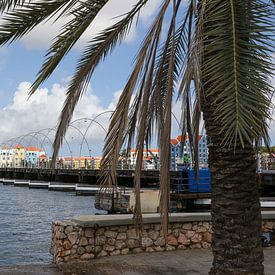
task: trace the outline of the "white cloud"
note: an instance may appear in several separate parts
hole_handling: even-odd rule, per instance
[[[117,15],[122,15],[130,11],[133,6],[137,3],[137,0],[110,0],[98,15],[98,16],[87,30],[80,39],[76,46],[76,48],[80,49],[97,34],[104,29],[109,26],[110,26],[121,19]],[[53,41],[54,37],[57,35],[63,24],[67,22],[70,17],[66,18],[63,18],[58,21],[53,23],[54,19],[48,21],[44,24],[38,26],[22,39],[23,43],[27,49],[44,49],[48,48]],[[141,22],[148,22],[150,17],[153,15],[161,0],[150,0],[148,4],[144,7],[140,15]],[[134,24],[126,38],[126,42],[132,42],[137,35],[137,31]]]
[[[36,93],[28,99],[28,92],[31,85],[29,82],[21,82],[18,86],[11,103],[0,110],[0,139],[1,143],[6,142],[7,140],[27,134],[31,132],[36,132],[48,128],[53,128],[56,124],[64,103],[66,88],[58,84],[54,84],[51,89],[43,88],[38,89]],[[74,113],[73,121],[80,118],[89,118],[86,120],[82,119],[74,123],[73,126],[79,129],[83,134],[92,118],[103,112],[108,111],[110,107],[114,108],[120,92],[115,92],[113,100],[110,102],[108,110],[103,107],[98,97],[89,89],[87,93],[81,99]],[[87,130],[86,138],[93,149],[94,153],[100,154],[103,142],[105,136],[105,132],[102,128],[108,129],[110,112],[97,118],[97,122],[103,126],[101,127],[96,122],[92,122],[88,131]],[[82,138],[82,134],[72,127],[68,129],[67,139],[71,144],[74,149],[73,153],[77,155]],[[28,146],[28,143],[39,139],[41,143],[50,130],[44,130],[40,134],[36,134],[34,140],[31,134],[6,143],[11,146],[20,141],[23,145]],[[53,141],[55,131],[51,131],[49,137]],[[48,141],[48,148],[50,148],[50,144]],[[68,150],[65,147],[65,150],[68,154]],[[84,145],[83,150],[87,150]],[[66,142],[63,146],[66,147]]]

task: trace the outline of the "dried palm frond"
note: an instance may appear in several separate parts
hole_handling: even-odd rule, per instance
[[[136,64],[132,73],[123,91],[115,112],[112,117],[105,143],[103,154],[102,167],[102,172],[100,180],[101,191],[103,192],[107,189],[110,189],[116,185],[116,174],[117,158],[123,142],[124,136],[127,132],[127,126],[130,102],[133,93],[138,81],[138,79],[144,69],[146,73],[146,66],[150,60],[146,57],[148,51],[152,53],[153,49],[151,46],[153,41],[157,42],[155,37],[159,36],[160,32],[159,30],[163,20],[164,15],[170,1],[166,0],[163,5],[144,41],[137,58]],[[145,87],[145,77],[143,77],[144,83],[143,87]],[[139,99],[143,99],[141,95]]]
[[[87,47],[78,63],[76,71],[71,81],[70,81],[67,93],[67,97],[62,111],[54,144],[53,165],[55,164],[56,157],[70,121],[75,107],[82,94],[85,92],[91,76],[99,62],[105,58],[114,48],[118,44],[120,43],[128,32],[135,17],[148,0],[140,0],[136,5],[126,16],[117,23],[107,29],[94,39],[91,42]]]

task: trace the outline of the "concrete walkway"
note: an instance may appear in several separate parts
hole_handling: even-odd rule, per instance
[[[53,265],[37,265],[15,266],[6,267],[4,266],[0,266],[0,274],[19,275],[25,274],[28,275],[52,275],[71,274],[112,275],[180,275],[207,275],[211,265],[212,259],[211,251],[203,249],[192,250],[181,250],[169,252],[162,252],[148,253],[134,254],[123,256],[116,256],[96,259],[88,263],[69,264],[59,265],[60,270]],[[265,275],[275,275],[275,246],[264,249],[265,257]]]

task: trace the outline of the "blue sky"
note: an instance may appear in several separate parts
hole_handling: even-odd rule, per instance
[[[41,86],[36,93],[27,101],[29,88],[41,66],[46,51],[61,25],[48,23],[37,28],[21,40],[9,46],[0,49],[0,142],[7,141],[9,147],[19,140],[25,146],[36,142],[38,146],[42,144],[50,155],[50,142],[44,141],[44,136],[49,134],[50,140],[54,139],[54,131],[45,129],[55,127],[65,98],[66,85],[73,72],[78,59],[87,42],[101,30],[115,22],[114,16],[126,13],[138,0],[110,0],[104,9],[80,41],[55,71],[53,75],[45,82]],[[73,120],[83,117],[93,118],[99,113],[113,109],[125,84],[139,46],[159,4],[160,0],[151,0],[140,15],[139,25],[132,28],[123,43],[112,52],[97,68],[91,80],[90,88],[78,105]],[[104,131],[96,124],[91,126],[86,136],[90,146],[89,150],[83,144],[83,154],[88,154],[90,149],[93,155],[100,155],[103,143]],[[78,147],[82,140],[81,134],[74,129],[68,131],[67,139],[71,146],[73,153],[64,145],[63,154],[79,155]],[[97,119],[107,129],[110,113]],[[84,132],[88,123],[83,120],[74,125]],[[28,132],[35,132],[45,128],[41,133],[20,137]],[[8,140],[19,136],[20,138]],[[43,141],[38,143],[38,139]]]
[[[0,142],[23,135],[31,131],[35,132],[45,128],[40,134],[34,134],[9,141],[10,146],[18,140],[26,146],[36,141],[38,146],[42,144],[50,155],[51,145],[44,137],[48,134],[51,141],[55,132],[45,129],[55,127],[65,96],[66,84],[69,78],[73,74],[76,62],[86,42],[100,30],[110,24],[113,17],[119,13],[124,13],[133,6],[136,0],[110,0],[110,2],[81,40],[55,71],[51,78],[45,82],[33,97],[27,101],[28,96],[27,92],[37,73],[44,58],[45,51],[60,27],[49,23],[36,29],[24,38],[10,46],[0,49]],[[137,28],[133,27],[126,39],[104,62],[99,65],[92,78],[90,88],[77,107],[74,118],[89,117],[94,117],[99,113],[113,109],[125,84],[139,46],[160,2],[159,0],[151,0],[140,16],[140,23]],[[92,155],[100,155],[103,143],[104,131],[97,125],[92,125],[87,133],[87,138],[90,148],[83,146],[83,154],[87,155],[90,149]],[[79,145],[82,141],[80,134],[75,129],[70,129],[67,136],[68,141],[73,149],[69,150],[64,144],[63,153],[67,154],[79,155]],[[76,126],[84,132],[88,124],[84,120],[77,122]],[[108,114],[98,120],[106,129],[108,124]],[[273,123],[271,127],[272,144],[275,144],[275,128]],[[38,143],[37,138],[43,142]]]

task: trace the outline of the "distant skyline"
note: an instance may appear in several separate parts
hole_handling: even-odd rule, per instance
[[[110,0],[98,18],[84,35],[84,36],[53,74],[51,78],[41,85],[37,92],[28,100],[28,90],[42,64],[45,52],[52,41],[60,26],[54,25],[49,22],[36,29],[21,40],[11,45],[0,48],[0,144],[4,141],[30,132],[53,127],[57,124],[58,118],[65,98],[66,86],[73,72],[77,61],[86,42],[93,38],[96,33],[114,22],[114,15],[126,13],[138,0]],[[160,0],[151,0],[141,14],[138,26],[134,24],[124,42],[103,62],[99,65],[92,78],[89,89],[79,103],[75,112],[74,119],[85,117],[94,117],[101,112],[114,109],[121,92],[126,82],[139,46],[159,6]],[[103,144],[104,133],[99,126],[94,125],[88,133],[87,138],[91,146],[92,155],[100,155]],[[275,123],[273,122],[270,129],[271,144],[275,146]],[[71,142],[80,140],[79,133],[71,131],[68,136]],[[174,114],[180,118],[180,104],[178,103],[174,108]],[[105,116],[100,122],[107,128],[108,120]],[[85,123],[80,122],[84,125],[77,125],[85,130]],[[53,133],[49,136],[53,139]],[[275,82],[273,78],[273,87]]]

